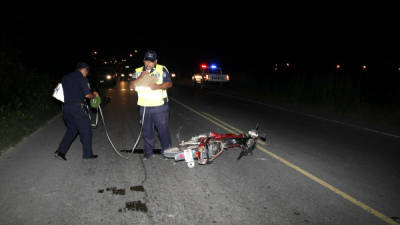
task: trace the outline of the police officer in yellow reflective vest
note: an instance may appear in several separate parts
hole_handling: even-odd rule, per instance
[[[166,67],[157,63],[157,52],[149,50],[145,52],[144,61],[144,66],[136,69],[135,73],[129,85],[130,89],[135,89],[138,95],[138,104],[140,107],[140,117],[142,121],[142,125],[144,142],[144,160],[152,157],[155,144],[154,127],[155,126],[159,134],[162,148],[161,155],[165,149],[171,147],[171,140],[168,123],[169,115],[167,89],[172,87],[172,80]],[[150,75],[157,78],[157,82],[148,84],[146,87],[140,87],[136,85],[145,75]]]

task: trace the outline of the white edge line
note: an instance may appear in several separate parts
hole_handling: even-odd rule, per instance
[[[355,128],[371,132],[376,133],[383,135],[388,136],[395,138],[400,138],[400,136],[395,134],[390,133],[377,130],[365,127],[363,127],[343,122],[335,120],[333,120],[318,116],[311,114],[303,113],[277,106],[271,105],[266,103],[255,101],[256,100],[247,99],[240,97],[232,95],[224,94],[212,91],[211,93],[228,97],[233,98],[239,99],[245,101],[262,105],[272,108],[278,109],[284,111],[294,113],[313,118],[330,122],[340,124],[346,126]]]

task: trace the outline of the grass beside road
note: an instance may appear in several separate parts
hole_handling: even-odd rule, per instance
[[[32,133],[50,119],[60,112],[60,104],[51,96],[58,81],[59,77],[53,73],[38,72],[23,65],[17,53],[11,50],[0,50],[0,82],[3,86],[0,89],[0,154],[11,147],[14,146],[25,137]]]
[[[44,108],[40,109],[39,107],[31,107],[25,110],[15,110],[5,107],[0,108],[0,155],[5,151],[19,143],[24,137],[28,136],[43,125],[49,120],[55,116],[60,111],[56,104],[49,101],[49,107]]]

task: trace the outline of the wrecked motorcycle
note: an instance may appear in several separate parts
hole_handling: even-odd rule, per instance
[[[178,147],[175,147],[164,150],[164,157],[176,159],[175,161],[185,160],[189,168],[194,168],[194,159],[197,159],[199,165],[204,165],[210,163],[222,154],[226,149],[235,148],[240,148],[240,153],[237,160],[252,153],[255,147],[257,139],[266,140],[266,134],[260,134],[258,131],[258,124],[256,128],[251,130],[246,133],[238,134],[234,134],[230,133],[226,134],[220,134],[212,132],[208,134],[202,134],[192,137],[190,140],[181,142]]]

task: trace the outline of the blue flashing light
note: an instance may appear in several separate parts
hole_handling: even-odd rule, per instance
[[[209,67],[212,69],[217,69],[217,66],[214,64],[213,64]]]

